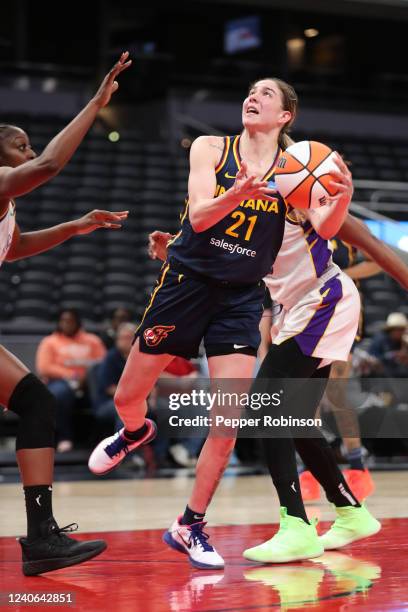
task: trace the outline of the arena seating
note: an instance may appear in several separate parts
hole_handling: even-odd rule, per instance
[[[117,143],[110,142],[104,128],[97,126],[86,139],[67,167],[52,182],[19,200],[17,218],[22,230],[28,231],[57,224],[82,215],[95,208],[131,211],[123,231],[100,230],[90,235],[76,238],[46,254],[5,265],[1,271],[0,328],[4,334],[44,329],[44,323],[54,321],[56,313],[61,307],[77,307],[86,318],[97,326],[116,305],[129,306],[139,317],[161,265],[149,260],[146,251],[148,233],[155,228],[175,232],[185,195],[187,172],[187,155],[181,147],[178,157],[170,153],[168,142],[143,142],[137,132],[126,129]],[[404,181],[408,179],[408,145],[326,139],[322,140],[344,152],[353,164],[354,178]],[[379,275],[363,283],[366,300],[365,313],[368,333],[374,331],[389,312],[396,309],[408,312],[403,294],[394,282]],[[37,150],[41,150],[62,125],[59,119],[42,120],[26,117],[14,117],[13,122],[25,128]],[[296,140],[303,136],[296,134]]]

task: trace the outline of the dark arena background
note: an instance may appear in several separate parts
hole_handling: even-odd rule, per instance
[[[320,410],[324,430],[342,470],[356,472],[352,462],[358,455],[370,480],[367,507],[382,524],[380,533],[306,561],[261,565],[244,559],[242,551],[273,536],[279,521],[279,501],[264,464],[259,439],[240,437],[206,516],[211,542],[225,559],[225,569],[197,569],[162,541],[163,532],[185,510],[204,436],[174,437],[165,425],[170,393],[189,391],[194,380],[203,382],[209,374],[203,349],[197,359],[182,362],[164,372],[148,399],[149,416],[159,424],[157,440],[130,455],[116,471],[99,479],[88,470],[88,457],[98,442],[121,428],[112,399],[117,381],[111,371],[124,361],[161,269],[161,262],[148,256],[148,236],[155,230],[176,234],[187,193],[189,149],[199,135],[237,135],[242,130],[241,108],[250,83],[264,77],[278,77],[292,84],[299,97],[299,114],[290,135],[295,141],[319,140],[343,155],[353,175],[354,193],[349,210],[408,264],[408,75],[406,55],[408,0],[208,0],[128,2],[122,0],[58,3],[17,0],[2,4],[0,24],[0,124],[18,125],[28,134],[36,154],[84,107],[122,51],[128,51],[134,64],[118,78],[119,90],[98,116],[73,157],[56,177],[16,201],[16,220],[22,232],[31,232],[78,219],[94,209],[130,212],[121,230],[101,229],[72,239],[32,258],[4,262],[0,272],[0,343],[43,380],[57,399],[57,430],[53,508],[60,526],[79,521],[78,539],[104,538],[108,549],[90,562],[29,578],[21,572],[21,550],[16,538],[26,534],[25,502],[14,450],[19,417],[11,411],[0,411],[0,606],[16,610],[68,606],[76,610],[241,612],[275,610],[408,611],[406,564],[408,541],[408,291],[375,266],[358,282],[363,304],[363,337],[353,348],[350,378],[342,380],[361,429],[361,443],[350,449],[342,440],[329,398],[323,398]],[[319,519],[318,532],[325,532],[335,516],[321,489],[306,490],[307,482],[302,485],[308,517]],[[345,266],[372,264],[364,254],[332,240],[333,251],[344,250]],[[57,353],[79,323],[82,335],[68,360]],[[36,600],[35,594],[58,594],[60,598]]]

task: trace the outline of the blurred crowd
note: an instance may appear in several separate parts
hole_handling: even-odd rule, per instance
[[[73,309],[65,309],[59,314],[55,331],[41,340],[36,355],[36,371],[57,399],[57,452],[62,453],[74,450],[76,446],[87,445],[123,427],[114,405],[114,395],[132,345],[137,327],[133,322],[133,314],[127,308],[116,308],[100,335],[87,332],[77,311]],[[159,422],[168,416],[168,396],[171,391],[189,390],[189,383],[200,375],[204,375],[199,360],[195,363],[177,356],[166,368],[149,397],[149,416]],[[169,439],[159,433],[153,445],[154,459],[156,467],[189,467],[194,465],[203,442],[203,438],[183,438]]]

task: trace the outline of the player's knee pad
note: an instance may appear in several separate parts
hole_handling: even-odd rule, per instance
[[[16,386],[10,398],[8,408],[20,417],[19,422],[16,440],[16,450],[25,449],[54,447],[55,443],[56,411],[56,399],[42,382],[34,375],[30,373],[20,380]]]

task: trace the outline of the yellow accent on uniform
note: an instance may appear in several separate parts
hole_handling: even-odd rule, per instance
[[[173,238],[169,240],[167,244],[167,248],[181,235],[182,231],[183,230],[179,230],[179,231]]]
[[[215,168],[215,173],[217,174],[223,167],[226,161],[228,154],[230,146],[230,137],[226,135],[225,140],[223,153],[221,159],[218,164]]]
[[[241,169],[240,157],[238,151],[238,145],[240,137],[239,135],[235,137],[233,145],[233,152],[238,171],[242,170]]]
[[[274,173],[276,169],[278,162],[280,158],[281,151],[279,147],[277,158],[276,156],[276,162],[273,166],[268,174],[264,177],[263,181],[269,180],[269,179]],[[285,203],[286,205],[286,202]]]
[[[149,303],[145,310],[141,321],[135,332],[136,333],[138,332],[143,323],[147,313],[151,307],[158,292],[163,285],[165,278],[165,277],[167,273],[170,268],[170,264],[167,264],[163,271],[158,283],[157,287],[154,290],[151,295],[151,298]]]
[[[306,322],[302,329],[298,330],[300,331],[295,331],[292,335],[286,338],[285,339],[281,344],[299,335],[304,332],[304,331],[310,323],[318,310],[321,308],[324,297],[325,296],[321,294],[319,301],[319,302],[314,308],[314,310],[309,318]]]

